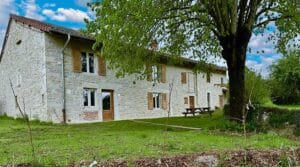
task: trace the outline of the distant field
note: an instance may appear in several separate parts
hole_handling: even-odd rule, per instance
[[[171,155],[198,152],[202,152],[208,150],[216,150],[221,152],[227,150],[231,150],[243,148],[251,148],[264,149],[296,146],[300,148],[300,140],[292,140],[273,132],[265,134],[251,134],[245,143],[241,134],[221,132],[217,130],[212,130],[220,125],[224,121],[220,110],[211,117],[207,115],[200,117],[178,117],[167,119],[148,119],[144,121],[203,128],[203,130],[199,131],[172,128],[168,127],[133,122],[131,121],[121,121],[74,125],[57,125],[34,122],[32,124],[37,163],[45,165],[53,165],[53,164],[65,166],[73,162],[78,162],[81,160],[91,160],[95,159],[99,160],[120,159],[130,161],[143,157],[158,157],[164,155]],[[20,120],[15,120],[5,117],[0,117],[0,166],[5,164],[24,163],[33,161],[31,154],[26,125],[24,121]]]

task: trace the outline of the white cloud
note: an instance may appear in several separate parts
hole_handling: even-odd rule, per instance
[[[25,6],[25,17],[34,18],[32,19],[41,20],[46,20],[44,19],[46,18],[38,13],[42,10],[41,9],[36,3],[35,0],[27,0],[25,1],[24,2],[23,0],[22,5]]]
[[[43,8],[55,7],[57,5],[54,3],[45,3],[43,6]]]
[[[2,50],[2,46],[5,34],[6,30],[5,29],[1,29],[0,32],[0,52]]]
[[[269,76],[270,72],[269,67],[270,69],[270,65],[271,65],[275,62],[280,58],[281,58],[281,55],[274,55],[270,57],[263,57],[261,58],[261,62],[260,62],[253,60],[247,60],[246,63],[247,67],[253,70],[257,73],[259,73],[263,76],[261,77],[267,78]]]
[[[90,16],[86,12],[76,9],[71,8],[67,9],[63,8],[59,8],[55,11],[50,9],[44,9],[42,13],[48,17],[53,20],[61,21],[62,22],[66,21],[75,22],[83,22],[85,18],[90,20]]]
[[[15,4],[15,0],[0,0],[0,31],[0,51],[2,48],[2,46],[5,33],[8,22],[10,12],[11,13],[17,13],[16,11]]]
[[[14,0],[1,0],[0,3],[0,28],[2,24],[3,25],[7,24],[9,16],[9,13],[16,13],[14,5],[14,2],[15,4]]]
[[[77,5],[82,6],[87,6],[87,3],[92,1],[90,0],[77,0],[75,1]]]

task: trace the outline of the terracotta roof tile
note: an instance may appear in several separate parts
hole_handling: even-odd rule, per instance
[[[94,38],[83,34],[78,31],[71,29],[55,25],[47,23],[32,19],[16,15],[12,14],[10,15],[10,19],[14,20],[18,22],[22,23],[40,30],[46,32],[54,32],[62,34],[69,34],[72,36],[89,40],[94,41]]]

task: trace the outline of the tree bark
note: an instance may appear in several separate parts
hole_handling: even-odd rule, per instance
[[[228,68],[229,82],[229,99],[230,109],[229,113],[226,113],[230,120],[234,120],[239,122],[243,122],[243,116],[245,112],[245,107],[246,103],[245,98],[245,67],[246,53],[249,40],[251,36],[251,31],[245,30],[240,30],[237,34],[224,37],[220,39],[221,44],[223,49],[222,54],[223,58],[226,60]]]
[[[243,117],[245,110],[245,72],[245,65],[239,64],[234,65],[236,66],[230,66],[228,67],[229,81],[229,97],[230,111],[228,117],[229,115],[230,120],[240,121],[240,123],[243,119]]]

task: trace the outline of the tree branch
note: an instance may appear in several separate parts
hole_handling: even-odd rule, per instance
[[[255,25],[254,24],[254,28],[260,27],[261,26],[266,25],[271,22],[274,21],[280,20],[283,19],[292,18],[292,16],[288,15],[286,16],[285,16],[273,18],[268,19],[262,22],[258,23]]]

